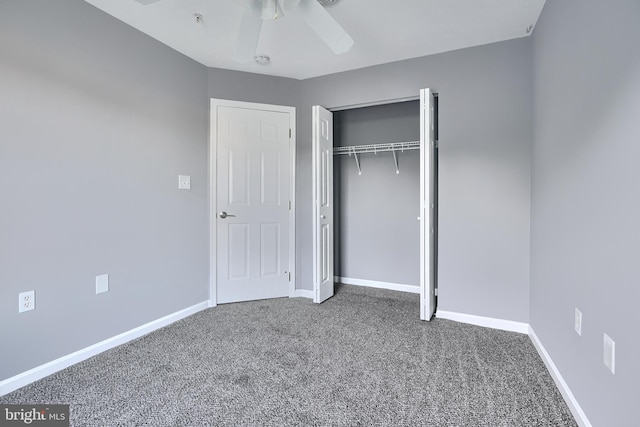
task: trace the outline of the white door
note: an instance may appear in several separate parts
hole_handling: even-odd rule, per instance
[[[289,269],[291,185],[290,152],[290,113],[252,108],[217,106],[215,110],[216,154],[215,161],[216,193],[214,233],[216,237],[216,303],[226,303],[289,296]]]
[[[420,252],[420,320],[430,320],[435,312],[435,294],[436,276],[435,253],[435,189],[436,181],[433,175],[435,168],[434,162],[435,158],[435,136],[434,97],[431,89],[422,89],[420,93],[420,136],[421,140],[420,149]]]
[[[334,295],[333,210],[333,122],[332,113],[319,106],[314,106],[312,111],[313,121],[312,144],[312,168],[313,208],[313,269],[314,303],[320,303]]]

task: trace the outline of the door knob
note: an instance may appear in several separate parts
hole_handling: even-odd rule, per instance
[[[222,211],[219,213],[219,217],[222,219],[224,219],[228,217],[235,217],[235,215],[228,214],[224,211]]]
[[[322,219],[326,219],[326,216],[324,215],[320,215],[321,220]]]

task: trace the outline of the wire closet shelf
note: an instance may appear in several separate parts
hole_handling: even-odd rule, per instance
[[[420,141],[409,141],[403,142],[386,143],[363,145],[350,146],[334,147],[333,149],[334,155],[346,155],[366,153],[373,153],[395,151],[401,151],[419,149],[420,147]]]
[[[401,152],[408,150],[415,150],[420,148],[420,141],[408,141],[404,142],[399,142],[374,144],[350,146],[334,147],[333,150],[334,155],[353,155],[360,176],[362,174],[358,154],[368,153],[372,153],[376,154],[380,152],[392,152],[396,170],[396,174],[399,174],[398,162],[396,152],[400,151]]]

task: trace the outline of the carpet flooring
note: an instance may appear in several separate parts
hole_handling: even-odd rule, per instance
[[[527,335],[473,326],[440,319],[422,323],[419,319],[419,295],[353,286],[338,286],[335,297],[318,306],[305,299],[280,299],[223,305],[204,311],[80,363],[2,397],[0,403],[70,403],[72,426],[400,426],[576,426],[574,419]]]

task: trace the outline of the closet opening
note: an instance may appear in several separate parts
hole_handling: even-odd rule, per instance
[[[336,283],[373,287],[420,294],[420,99],[407,101],[333,111],[333,185],[334,213],[334,270]],[[434,209],[434,238],[437,243],[437,210]],[[435,259],[433,275],[437,279],[437,249],[433,255]],[[437,145],[434,160],[435,175],[437,180]],[[437,207],[437,181],[433,200]]]
[[[334,283],[374,287],[420,294],[420,319],[429,321],[435,313],[437,289],[437,235],[438,189],[437,108],[436,98],[430,89],[421,89],[419,99],[350,108],[335,108],[331,111],[319,106],[313,106],[313,131],[312,146],[313,232],[314,302],[321,303],[334,294]]]

